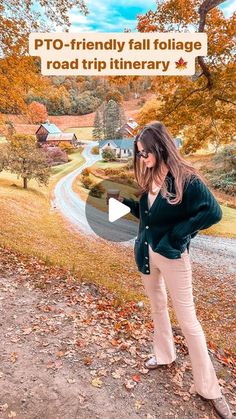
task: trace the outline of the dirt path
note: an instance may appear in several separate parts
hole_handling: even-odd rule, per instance
[[[115,298],[103,288],[99,289],[92,284],[80,283],[67,272],[53,267],[49,267],[34,258],[28,258],[0,248],[0,307],[1,319],[0,418],[84,419],[89,417],[96,419],[174,418],[215,418],[212,408],[194,393],[190,361],[183,338],[178,330],[174,331],[178,357],[177,363],[149,372],[143,368],[143,363],[151,351],[152,327],[148,307],[141,308],[131,303],[117,307]],[[232,407],[236,404],[233,394],[235,384],[231,368],[219,362],[211,353],[220,383]]]

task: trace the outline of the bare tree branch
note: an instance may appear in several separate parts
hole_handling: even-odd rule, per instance
[[[236,106],[236,103],[232,101],[228,100],[218,96],[216,96],[216,99],[224,102],[229,103],[235,106]]]
[[[199,12],[200,18],[198,32],[204,32],[205,25],[206,21],[206,16],[209,11],[216,7],[220,4],[225,2],[225,0],[204,0],[200,7],[199,8]],[[207,87],[209,90],[212,89],[213,85],[213,80],[212,75],[205,62],[203,57],[198,57],[198,62],[204,74],[207,79]]]
[[[171,111],[164,115],[163,120],[171,114],[184,102],[194,93],[206,90],[207,88],[207,86],[202,87],[204,88],[199,88],[192,91],[185,97],[179,101]]]

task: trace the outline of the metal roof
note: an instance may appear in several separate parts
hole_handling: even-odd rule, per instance
[[[40,125],[42,126],[51,134],[61,133],[61,131],[55,124],[49,123],[45,123]]]
[[[104,140],[99,141],[99,148],[103,147],[107,142],[112,143],[117,147],[123,149],[133,149],[133,145],[134,145],[133,139],[127,138],[124,138],[120,139],[116,139],[108,140],[110,139]]]
[[[138,125],[138,123],[137,122],[133,120],[134,121],[129,121],[126,123],[131,129],[135,129]]]

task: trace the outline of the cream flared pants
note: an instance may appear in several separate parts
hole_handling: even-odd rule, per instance
[[[196,316],[192,290],[192,272],[190,256],[187,250],[182,254],[180,259],[169,259],[153,251],[149,245],[150,275],[141,273],[142,278],[146,293],[150,300],[151,310],[151,314],[154,324],[153,352],[155,355],[158,364],[168,364],[176,359],[176,352],[168,310],[166,286],[169,292],[179,325],[186,339],[192,367],[193,376],[195,391],[206,398],[212,399],[222,396],[221,389],[211,360],[208,352],[205,335],[201,326]]]

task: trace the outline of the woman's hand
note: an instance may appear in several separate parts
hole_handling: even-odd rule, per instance
[[[124,198],[120,196],[118,198],[114,198],[121,202],[123,202],[123,200]],[[108,206],[108,204],[109,199],[107,195],[106,197],[106,203]]]

